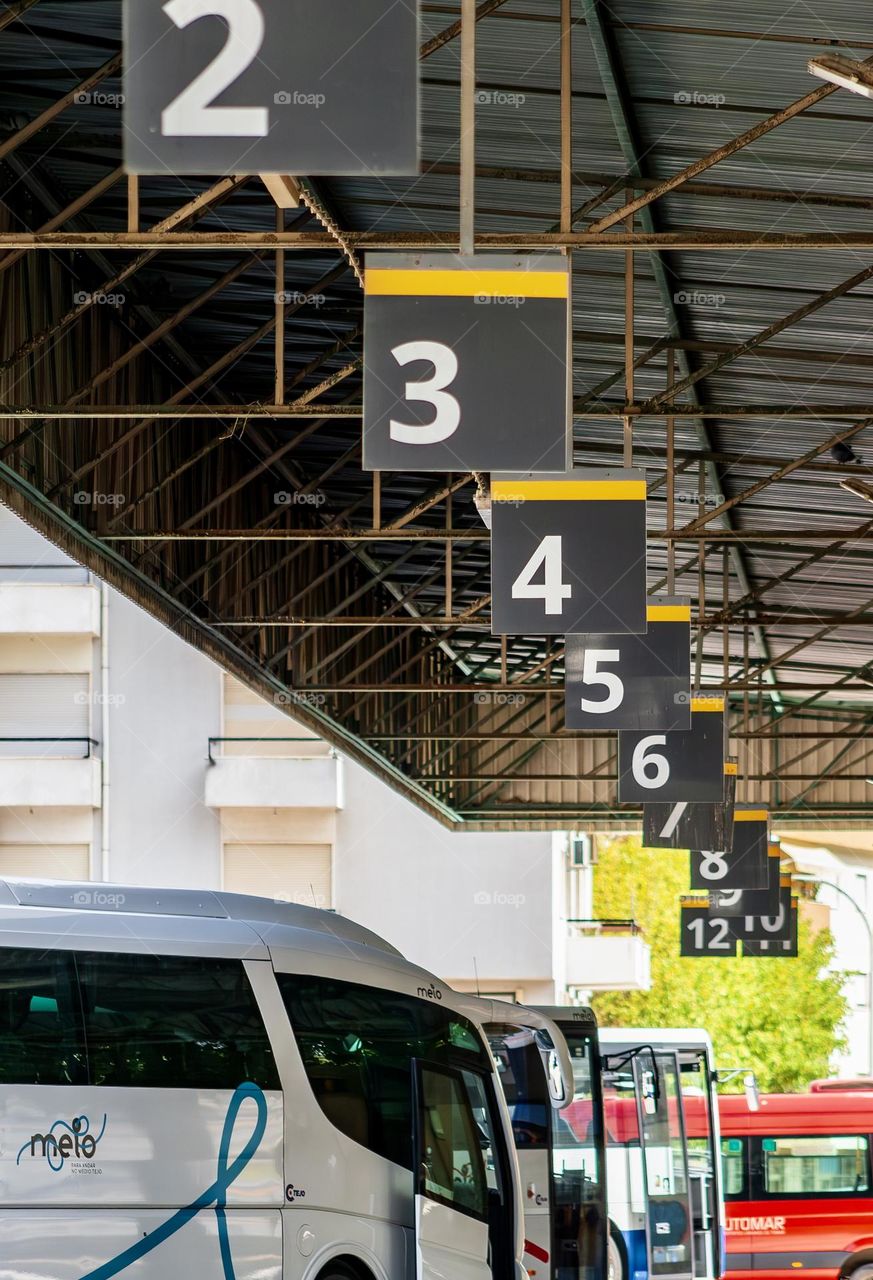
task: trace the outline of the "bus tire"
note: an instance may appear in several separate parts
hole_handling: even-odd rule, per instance
[[[627,1271],[625,1259],[623,1240],[614,1225],[610,1221],[607,1249],[607,1280],[626,1280]]]
[[[847,1264],[841,1272],[841,1276],[846,1280],[873,1280],[873,1259],[868,1257],[853,1263]]]

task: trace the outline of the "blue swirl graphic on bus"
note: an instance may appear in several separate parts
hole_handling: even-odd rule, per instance
[[[216,1179],[188,1206],[177,1211],[161,1225],[114,1258],[86,1274],[80,1280],[109,1280],[154,1250],[178,1232],[202,1210],[214,1206],[218,1225],[219,1244],[224,1280],[236,1280],[226,1217],[227,1191],[243,1172],[254,1156],[265,1133],[267,1121],[267,1104],[262,1089],[249,1081],[238,1086],[231,1099],[220,1139]],[[240,1109],[245,1101],[254,1101],[257,1113],[253,1130],[239,1154],[230,1161],[230,1149],[234,1129]]]
[[[60,1119],[56,1120],[45,1134],[34,1134],[22,1146],[17,1154],[16,1165],[20,1165],[22,1157],[28,1149],[32,1158],[44,1157],[52,1172],[60,1172],[68,1159],[89,1160],[94,1157],[98,1145],[104,1135],[108,1117],[104,1114],[99,1134],[92,1134],[89,1117],[82,1115],[75,1117],[70,1122]]]

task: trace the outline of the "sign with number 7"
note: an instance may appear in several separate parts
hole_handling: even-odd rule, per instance
[[[422,472],[492,471],[553,472],[568,467],[571,431],[569,358],[570,278],[567,259],[555,254],[475,256],[447,254],[375,254],[366,257],[364,318],[364,469]]]

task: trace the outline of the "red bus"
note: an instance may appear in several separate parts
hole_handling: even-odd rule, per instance
[[[873,1280],[873,1169],[870,1162],[873,1139],[873,1093],[829,1091],[798,1095],[762,1095],[758,1112],[751,1112],[744,1096],[723,1096],[719,1099],[727,1234],[727,1274],[730,1280],[778,1280],[801,1271],[812,1280]]]

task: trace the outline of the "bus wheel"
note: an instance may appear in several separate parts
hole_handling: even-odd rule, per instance
[[[873,1280],[873,1261],[865,1261],[846,1273],[846,1280]]]
[[[614,1229],[610,1225],[607,1254],[607,1280],[625,1280],[623,1255],[621,1247],[616,1237]],[[865,1276],[863,1280],[869,1280]]]
[[[320,1273],[318,1280],[361,1280],[362,1273],[352,1269],[342,1262],[328,1263],[327,1270]],[[371,1275],[368,1270],[367,1276]]]

